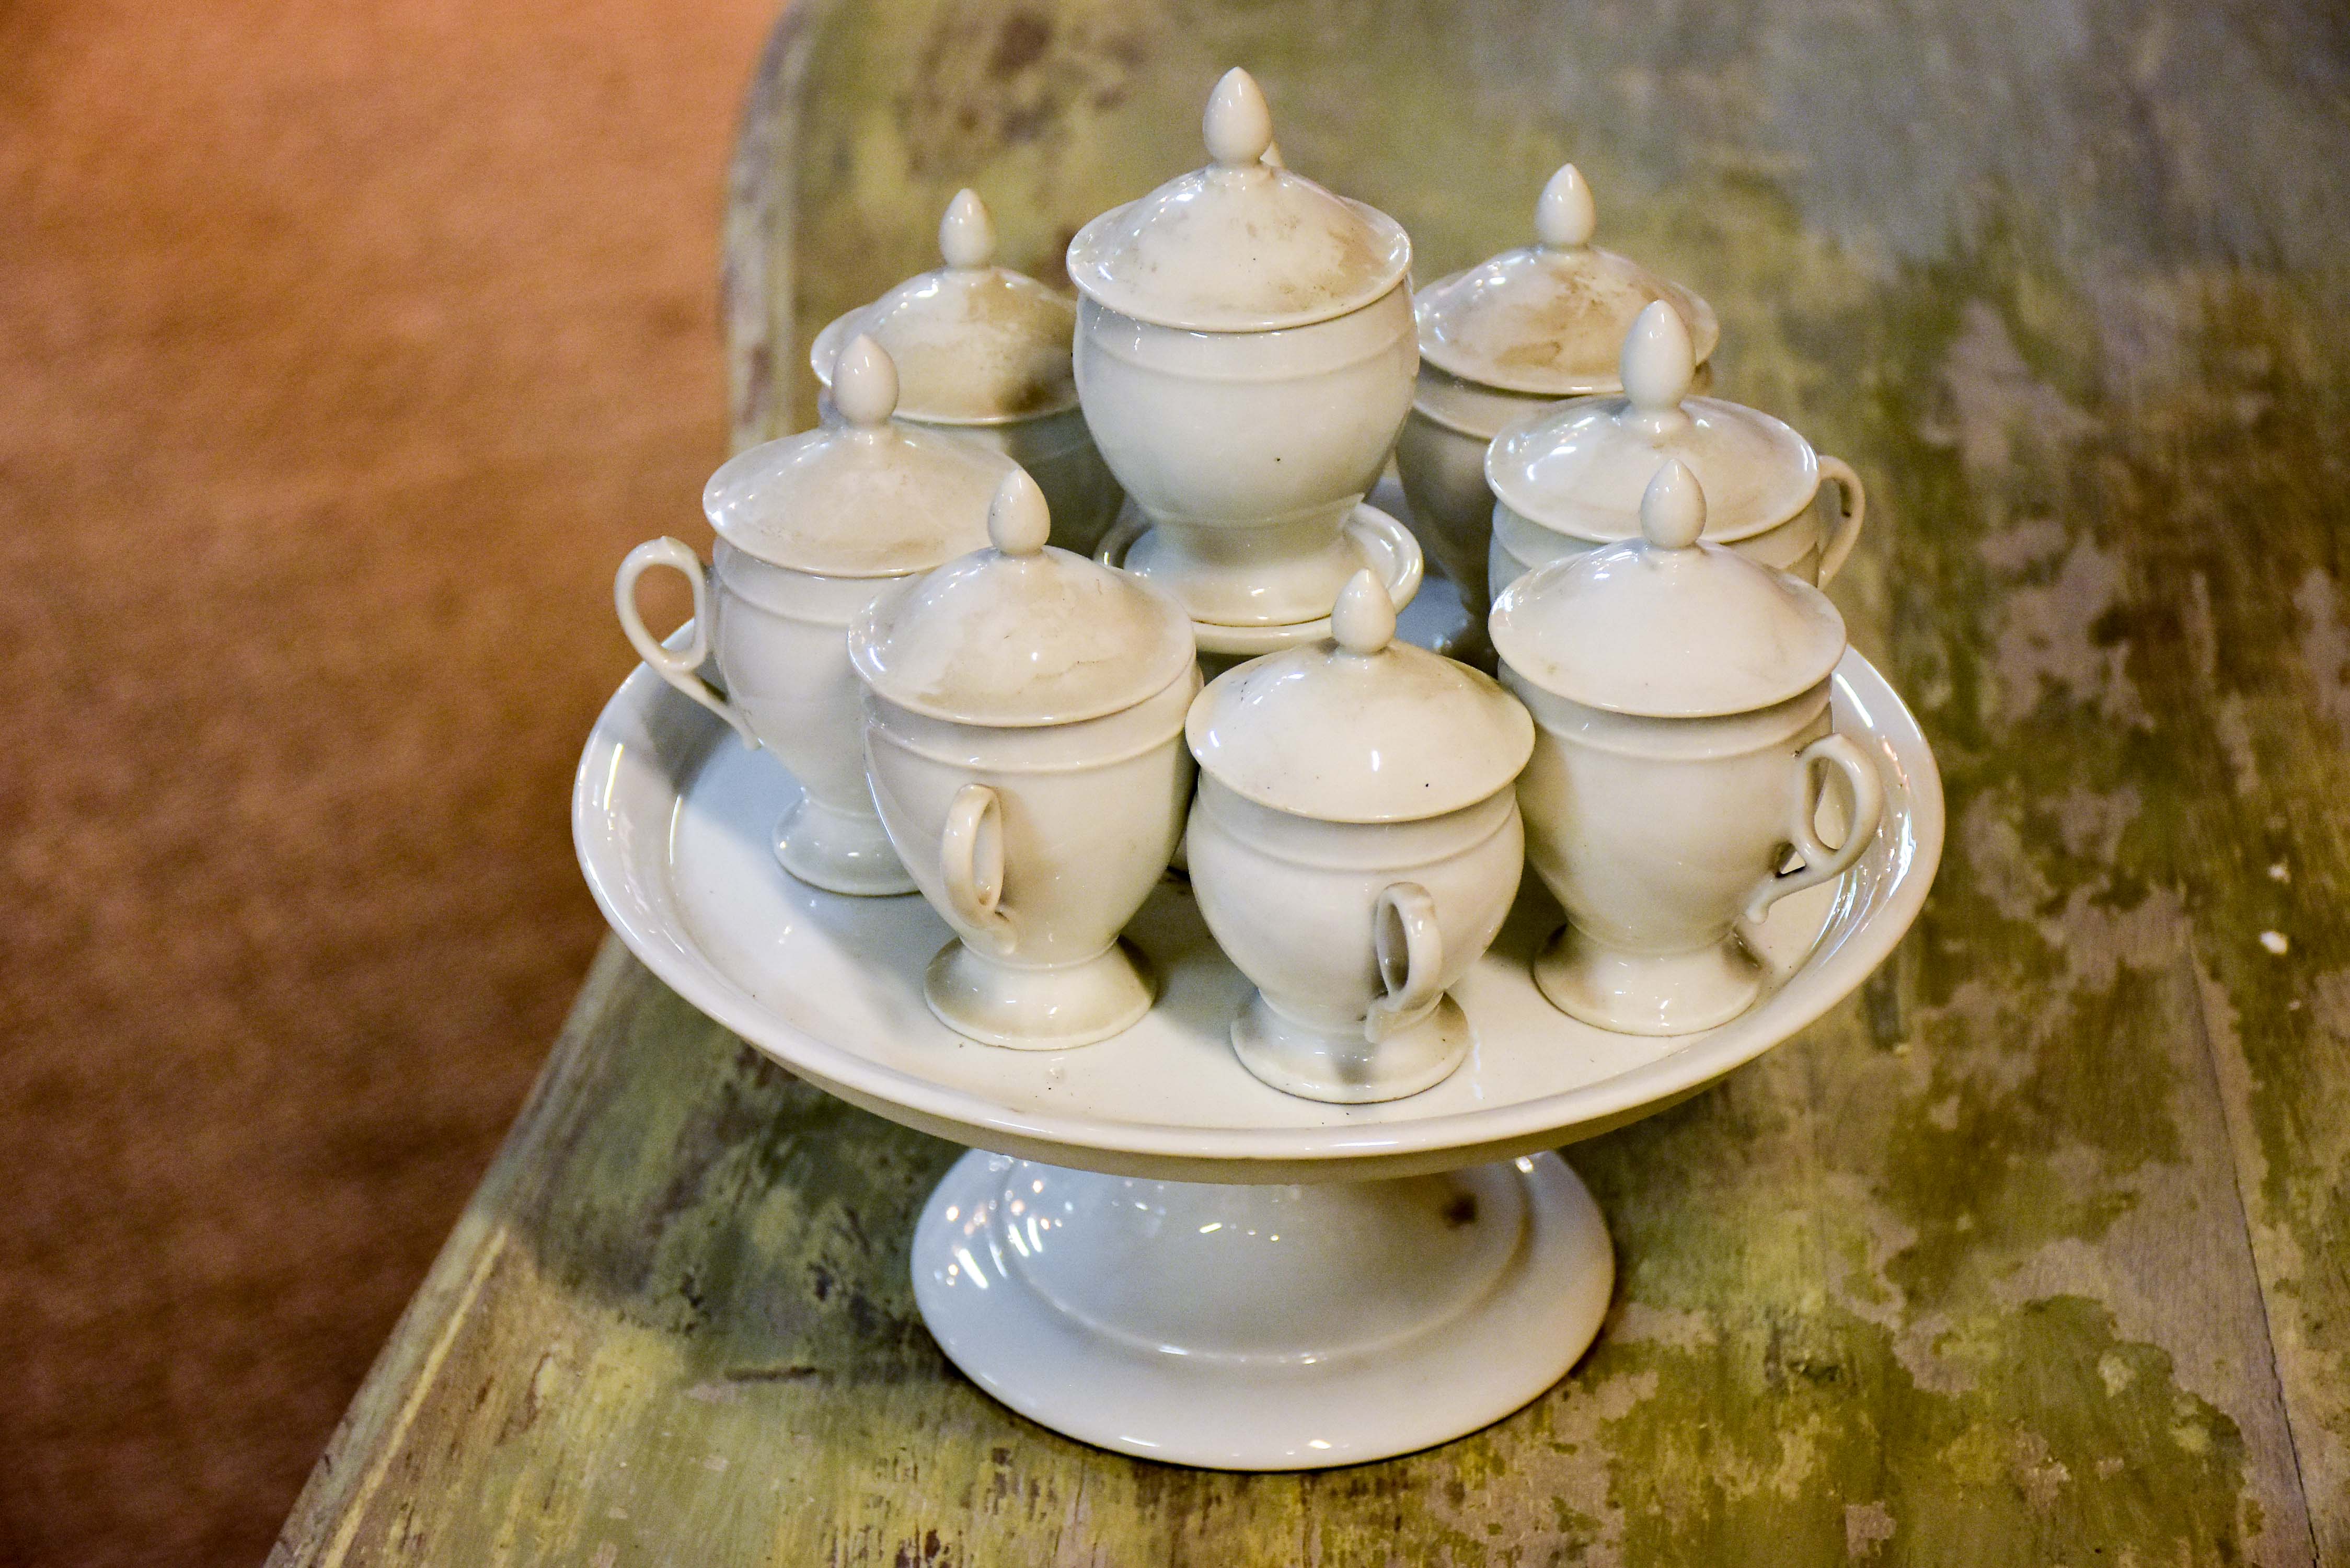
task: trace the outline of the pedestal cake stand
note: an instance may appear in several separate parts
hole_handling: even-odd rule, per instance
[[[1117,1039],[1064,1054],[1005,1051],[957,1038],[925,1010],[921,976],[950,931],[917,896],[853,899],[792,880],[767,850],[767,829],[797,789],[783,767],[641,668],[619,689],[589,739],[574,789],[574,833],[587,878],[608,919],[635,953],[675,992],[797,1074],[858,1106],[971,1147],[929,1198],[913,1239],[912,1272],[922,1316],[948,1355],[990,1394],[1038,1422],[1099,1447],[1188,1465],[1252,1470],[1320,1468],[1406,1453],[1481,1428],[1530,1402],[1566,1373],[1595,1337],[1613,1289],[1613,1255],[1597,1206],[1554,1149],[1683,1100],[1804,1027],[1861,984],[1916,918],[1939,857],[1945,819],[1937,769],[1915,719],[1873,667],[1851,653],[1835,676],[1835,727],[1882,759],[1889,801],[1875,843],[1841,883],[1784,900],[1752,938],[1774,984],[1752,1012],[1708,1033],[1661,1040],[1613,1035],[1563,1016],[1533,988],[1528,960],[1563,917],[1531,875],[1503,936],[1457,993],[1480,1036],[1469,1063],[1440,1086],[1399,1102],[1349,1107],[1292,1098],[1250,1077],[1230,1051],[1227,1028],[1249,988],[1209,938],[1186,886],[1170,876],[1130,929],[1164,988],[1150,1016]]]

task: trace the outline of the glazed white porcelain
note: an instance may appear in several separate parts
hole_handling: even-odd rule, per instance
[[[805,790],[774,829],[772,850],[790,873],[828,891],[863,895],[908,894],[916,886],[890,846],[867,786],[861,751],[862,710],[844,638],[850,621],[907,573],[921,571],[984,540],[984,499],[1009,464],[937,439],[901,432],[889,422],[896,392],[894,365],[869,337],[847,358],[847,426],[753,448],[713,475],[703,502],[721,536],[709,569],[684,543],[667,537],[641,545],[625,559],[615,582],[616,608],[627,636],[646,663],[679,691],[727,721],[747,744],[774,750]],[[668,649],[644,627],[635,602],[638,578],[657,566],[681,572],[692,585],[694,617],[684,648]],[[701,668],[713,660],[724,691],[702,679]]]
[[[1456,1074],[1423,1094],[1389,1102],[1342,1106],[1293,1097],[1259,1082],[1233,1056],[1228,1029],[1252,987],[1206,930],[1192,890],[1170,878],[1155,886],[1126,931],[1162,982],[1159,1005],[1129,1031],[1082,1050],[1040,1055],[979,1045],[936,1020],[922,999],[925,970],[951,930],[925,900],[838,898],[781,875],[764,856],[768,826],[799,789],[771,753],[735,746],[725,724],[642,669],[625,681],[592,732],[576,779],[573,820],[584,874],[607,919],[634,953],[685,1001],[829,1093],[934,1136],[1066,1167],[1203,1184],[1381,1179],[1507,1159],[1586,1137],[1690,1095],[1804,1027],[1854,990],[1887,955],[1921,906],[1943,842],[1941,796],[1932,758],[1914,719],[1865,659],[1847,654],[1831,685],[1831,724],[1881,763],[1887,790],[1883,822],[1843,882],[1782,898],[1749,939],[1773,974],[1764,998],[1732,1023],[1701,1036],[1654,1041],[1609,1033],[1561,1014],[1533,985],[1530,962],[1559,922],[1558,904],[1530,877],[1501,935],[1453,992],[1477,1023],[1478,1045]]]
[[[1194,774],[1180,728],[1199,679],[1181,608],[1137,582],[1045,544],[1050,526],[1040,491],[1026,474],[1009,475],[990,518],[994,546],[941,568],[865,613],[849,635],[850,657],[866,688],[865,759],[874,798],[889,837],[928,900],[956,933],[928,967],[923,993],[933,1014],[961,1033],[989,1044],[1047,1051],[1090,1044],[1128,1029],[1150,1009],[1154,991],[1146,965],[1118,936],[1163,875],[1179,838]]]
[[[1258,659],[1219,677],[1192,704],[1186,734],[1203,772],[1186,840],[1191,883],[1211,931],[1258,988],[1231,1028],[1234,1052],[1253,1075],[1290,1094],[1334,1102],[1371,1102],[1419,1094],[1451,1075],[1466,1057],[1475,1035],[1451,990],[1490,946],[1514,898],[1524,860],[1524,839],[1512,785],[1534,742],[1528,715],[1487,677],[1424,650],[1393,643],[1395,611],[1367,570],[1341,591],[1329,642]]]
[[[941,221],[940,245],[945,266],[903,282],[875,302],[843,314],[816,334],[809,352],[828,419],[834,361],[842,347],[860,332],[870,332],[898,363],[903,390],[897,416],[901,422],[983,444],[1017,462],[1035,478],[1050,506],[1056,545],[1089,555],[1118,514],[1123,494],[1094,445],[1076,397],[1071,358],[1075,301],[996,263],[994,225],[979,196],[967,189],[957,193]]]
[[[1783,421],[1742,405],[1692,395],[1697,369],[1689,328],[1669,306],[1661,300],[1643,309],[1625,340],[1620,367],[1622,397],[1576,399],[1532,414],[1499,431],[1486,453],[1485,480],[1493,497],[1488,583],[1495,594],[1535,566],[1638,535],[1638,500],[1659,462],[1683,461],[1698,477],[1709,500],[1707,539],[1818,586],[1832,579],[1857,541],[1865,516],[1865,492],[1856,472],[1839,459],[1823,455]]]
[[[866,760],[883,823],[921,891],[957,935],[930,965],[923,993],[932,1012],[956,1032],[989,1044],[1045,1051],[1088,1044],[1122,1033],[1149,1012],[1154,992],[1147,962],[1118,937],[1165,872],[1180,834],[1193,772],[1180,738],[1180,722],[1197,682],[1188,674],[1159,701],[1133,711],[1046,733],[934,722],[870,696]]]
[[[1425,581],[1425,561],[1414,534],[1392,514],[1366,501],[1354,506],[1341,531],[1357,570],[1370,569],[1399,612],[1415,602]],[[1192,628],[1205,673],[1211,678],[1240,660],[1320,641],[1331,635],[1331,618],[1326,613],[1315,619],[1287,624],[1235,626],[1194,620]],[[1105,566],[1128,570],[1132,548],[1151,531],[1147,519],[1130,504],[1096,550],[1095,558]]]
[[[1638,311],[1652,301],[1665,298],[1691,327],[1700,384],[1711,382],[1710,355],[1720,332],[1711,308],[1697,295],[1591,243],[1596,215],[1588,185],[1571,163],[1555,171],[1535,204],[1535,244],[1508,251],[1420,288],[1414,299],[1421,358],[1412,410],[1398,440],[1396,460],[1423,546],[1461,589],[1474,631],[1453,654],[1490,669],[1492,652],[1482,640],[1493,503],[1482,472],[1487,448],[1501,430],[1565,397],[1619,392],[1618,351]]]
[[[1417,350],[1408,293],[1400,285],[1385,298],[1344,317],[1272,333],[1206,334],[1158,327],[1081,301],[1076,366],[1087,423],[1109,467],[1153,525],[1128,551],[1128,569],[1163,584],[1200,621],[1242,627],[1290,625],[1323,618],[1360,560],[1343,537],[1343,524],[1374,485],[1410,404]]]
[[[1394,222],[1261,160],[1271,135],[1261,93],[1243,71],[1220,82],[1206,119],[1213,164],[1090,223],[1070,245],[1070,272],[1081,293],[1074,368],[1087,424],[1110,469],[1152,526],[1126,551],[1126,566],[1171,592],[1199,622],[1238,627],[1293,626],[1326,616],[1340,587],[1362,563],[1343,535],[1346,520],[1376,482],[1409,408],[1419,351],[1408,286],[1409,243]]]
[[[1606,1236],[1569,1171],[1544,1151],[1677,1102],[1804,1028],[1862,983],[1916,918],[1939,856],[1944,821],[1934,763],[1914,720],[1866,661],[1849,655],[1831,685],[1833,724],[1884,766],[1888,799],[1879,829],[1844,881],[1783,898],[1750,938],[1773,979],[1756,1007],[1709,1034],[1654,1040],[1604,1032],[1559,1012],[1533,985],[1530,963],[1558,919],[1557,906],[1531,877],[1497,942],[1454,989],[1480,1037],[1467,1062],[1439,1085],[1401,1100],[1348,1106],[1293,1097],[1254,1079],[1232,1053],[1228,1025],[1251,988],[1209,935],[1184,885],[1161,880],[1128,930],[1163,983],[1160,1002],[1130,1030],[1082,1050],[1038,1054],[985,1047],[938,1022],[923,999],[924,971],[950,929],[923,900],[837,898],[776,873],[763,850],[766,826],[796,787],[769,753],[729,744],[727,726],[643,670],[629,677],[598,722],[578,767],[572,817],[584,873],[599,906],[631,950],[688,1002],[818,1086],[923,1132],[1049,1165],[1026,1176],[1076,1207],[1010,1211],[1011,1168],[977,1155],[955,1168],[925,1205],[912,1255],[918,1301],[941,1345],[991,1395],[1078,1438],[1171,1462],[1267,1469],[1355,1462],[1410,1450],[1503,1417],[1573,1365],[1606,1305]],[[1451,1258],[1481,1273],[1484,1250],[1441,1250],[1467,1197],[1478,1226],[1523,1213],[1516,1260],[1469,1301],[1333,1265],[1347,1254]],[[1263,1341],[1234,1345],[1249,1301],[1289,1303]],[[1182,1248],[1228,1235],[1253,1246],[1248,1281],[1224,1255]],[[1014,1271],[1039,1241],[1070,1250],[1036,1274]],[[1429,1227],[1414,1191],[1440,1202],[1446,1228]],[[1390,1185],[1389,1179],[1455,1171],[1443,1186]],[[1403,1304],[1382,1320],[1365,1316],[1390,1291]],[[1152,1337],[1193,1302],[1174,1339]],[[1319,1347],[1296,1324],[1335,1325]],[[1366,1324],[1396,1331],[1366,1348]]]
[[[1095,1445],[1159,1461],[1240,1470],[1290,1470],[1358,1463],[1427,1447],[1482,1427],[1538,1397],[1567,1372],[1596,1334],[1613,1290],[1613,1255],[1598,1210],[1565,1163],[1549,1152],[1441,1175],[1319,1186],[1211,1186],[1104,1176],[973,1151],[952,1168],[925,1208],[911,1247],[916,1301],[942,1350],[983,1388],[1032,1418]]]
[[[1426,286],[1414,299],[1424,359],[1459,379],[1480,386],[1554,399],[1619,391],[1618,354],[1625,334],[1643,307],[1662,300],[1690,327],[1698,364],[1708,360],[1720,334],[1714,313],[1703,297],[1624,256],[1592,244],[1597,217],[1592,192],[1574,164],[1555,171],[1534,204],[1535,244],[1513,249]]]
[[[1233,1049],[1251,1074],[1290,1095],[1342,1103],[1394,1099],[1420,1093],[1451,1075],[1466,1058],[1475,1035],[1460,1002],[1450,994],[1486,952],[1514,900],[1526,852],[1517,802],[1510,790],[1444,816],[1400,824],[1322,823],[1257,805],[1210,777],[1202,780],[1190,815],[1187,851],[1193,888],[1210,930],[1257,987],[1231,1027]]]
[[[1857,858],[1883,808],[1877,771],[1852,741],[1830,732],[1826,685],[1766,712],[1714,719],[1656,719],[1608,713],[1537,691],[1504,667],[1503,678],[1534,711],[1542,734],[1518,791],[1529,826],[1529,859],[1569,919],[1534,964],[1543,993],[1573,1016],[1622,1033],[1673,1036],[1715,1027],[1753,1005],[1767,973],[1742,935],[1780,897],[1839,877]],[[1856,803],[1838,846],[1824,843],[1816,826],[1830,771],[1841,774]],[[1800,859],[1794,869],[1781,867],[1791,846]]]
[[[892,579],[825,577],[767,565],[720,542],[709,568],[681,541],[664,537],[639,546],[625,559],[616,583],[617,607],[625,629],[646,664],[678,689],[727,719],[748,745],[769,747],[791,770],[805,792],[772,827],[770,846],[785,869],[814,886],[837,893],[890,896],[916,890],[873,809],[858,739],[863,722],[858,686],[846,652],[845,628],[871,600],[894,586]],[[644,628],[634,600],[637,579],[657,566],[684,573],[694,588],[694,616],[684,649],[666,649]],[[722,694],[700,676],[704,662],[713,662],[727,688]]]
[[[1856,743],[1830,731],[1828,674],[1845,652],[1842,622],[1817,590],[1700,541],[1703,493],[1677,460],[1660,470],[1643,504],[1644,538],[1533,572],[1504,592],[1492,619],[1504,681],[1532,711],[1540,736],[1518,785],[1534,868],[1565,909],[1568,922],[1534,963],[1540,990],[1570,1016],[1627,1034],[1678,1035],[1714,1027],[1742,1014],[1762,995],[1768,974],[1744,934],[1783,897],[1835,881],[1856,863],[1875,834],[1886,803],[1877,768]],[[1830,776],[1840,775],[1850,803],[1839,845],[1824,843],[1817,825]]]

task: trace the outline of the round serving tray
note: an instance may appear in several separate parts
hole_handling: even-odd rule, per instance
[[[1882,759],[1888,802],[1874,844],[1840,883],[1783,900],[1753,938],[1774,979],[1765,1000],[1736,1021],[1703,1034],[1658,1040],[1615,1035],[1568,1019],[1538,994],[1527,965],[1562,915],[1531,874],[1502,937],[1456,992],[1479,1036],[1469,1063],[1441,1085],[1401,1101],[1350,1107],[1295,1099],[1253,1079],[1232,1056],[1226,1031],[1249,986],[1211,940],[1186,884],[1170,875],[1128,929],[1162,980],[1161,1001],[1143,1022],[1114,1040],[1063,1053],[1007,1052],[957,1037],[922,1002],[922,973],[950,929],[917,896],[858,899],[819,891],[790,878],[767,850],[767,831],[798,787],[770,753],[746,750],[724,724],[640,668],[620,686],[589,738],[574,786],[574,831],[584,874],[607,919],[634,952],[681,996],[791,1069],[847,1100],[917,1128],[985,1150],[1112,1174],[1215,1184],[1357,1180],[1449,1170],[1542,1150],[1620,1125],[1692,1094],[1800,1030],[1853,991],[1883,961],[1919,910],[1940,853],[1945,820],[1938,771],[1915,719],[1875,669],[1855,652],[1834,676],[1835,726]]]

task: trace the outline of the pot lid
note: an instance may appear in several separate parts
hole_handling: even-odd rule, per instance
[[[1634,715],[1667,718],[1713,717],[1751,711],[1797,697],[1829,676],[1846,649],[1842,617],[1824,594],[1797,578],[1762,566],[1724,546],[1700,542],[1708,506],[1700,483],[1685,463],[1672,459],[1655,473],[1641,500],[1641,538],[1558,559],[1521,578],[1500,596],[1489,625],[1500,659],[1529,683],[1585,706]]]
[[[1244,798],[1295,815],[1327,821],[1366,823],[1421,819],[1471,805],[1508,786],[1529,760],[1534,740],[1532,719],[1520,702],[1482,672],[1393,639],[1397,613],[1384,587],[1367,568],[1347,582],[1333,608],[1331,639],[1253,659],[1221,675],[1191,703],[1186,738],[1201,768]]]
[[[829,389],[834,359],[843,343],[858,333],[869,334],[889,353],[899,370],[901,416],[936,422],[993,423],[1058,411],[1077,402],[1071,359],[1076,314],[1074,300],[1020,273],[993,264],[996,238],[991,216],[979,197],[967,188],[955,195],[940,223],[939,242],[945,265],[906,280],[868,306],[847,313],[819,333],[809,353],[816,379]]]
[[[1689,327],[1669,303],[1659,299],[1642,309],[1624,340],[1619,366],[1624,396],[1580,399],[1534,413],[1501,431],[1486,455],[1486,480],[1496,496],[1523,517],[1572,537],[1604,543],[1638,535],[1642,492],[1662,462],[1673,458],[1688,464],[1708,496],[1711,519],[1708,537],[1724,542],[1756,535],[1787,519],[1809,503],[1819,485],[1818,458],[1808,441],[1780,420],[1734,402],[1687,396],[1696,364]]]
[[[986,513],[991,546],[962,556],[868,606],[850,627],[850,659],[867,684],[893,703],[935,718],[979,725],[1011,727],[1074,722],[1118,711],[1157,695],[1190,670],[1196,657],[1190,618],[1173,599],[1138,578],[1045,544],[1051,525],[1046,501],[1032,477],[1015,466],[1003,479]]]
[[[1270,113],[1261,90],[1246,71],[1234,67],[1217,84],[1203,119],[1211,164],[1170,182],[1146,196],[1097,216],[1076,235],[1067,251],[1067,272],[1077,288],[1107,308],[1157,326],[1206,332],[1255,331],[1300,327],[1342,315],[1380,299],[1407,276],[1410,257],[1409,238],[1395,220],[1263,159],[1273,141]]]
[[[899,384],[892,360],[870,337],[859,335],[840,353],[833,397],[845,422],[760,444],[733,457],[716,471],[703,491],[702,505],[714,529],[729,545],[769,564],[817,575],[850,577],[889,576],[923,571],[985,542],[988,500],[1014,462],[973,442],[908,429],[891,421]]]
[[[1719,326],[1711,307],[1696,294],[1615,253],[1590,244],[1596,214],[1590,189],[1573,164],[1559,168],[1544,188],[1534,213],[1537,244],[1503,252],[1475,266],[1443,277],[1419,292],[1414,301],[1423,359],[1457,377],[1507,390],[1559,397],[1619,391],[1618,352],[1638,313],[1654,301],[1668,301],[1690,327],[1697,363],[1709,358],[1718,342]]]

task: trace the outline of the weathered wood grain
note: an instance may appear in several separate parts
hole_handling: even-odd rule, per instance
[[[1318,1476],[1231,1477],[1159,1468],[1083,1449],[1002,1411],[947,1368],[914,1318],[903,1261],[913,1207],[954,1151],[832,1103],[756,1057],[608,950],[524,1120],[287,1524],[285,1563],[2350,1563],[2350,626],[2340,539],[2350,395],[2350,28],[2335,8],[2126,0],[1599,5],[1320,0],[1284,7],[939,2],[802,13],[770,53],[745,130],[728,235],[739,431],[748,440],[809,417],[805,333],[930,260],[935,212],[965,182],[989,197],[1012,258],[1047,276],[1076,222],[1195,161],[1197,106],[1218,68],[1237,58],[1265,77],[1290,163],[1386,205],[1412,228],[1425,277],[1520,238],[1541,176],[1572,155],[1599,192],[1603,237],[1700,287],[1724,318],[1720,391],[1783,413],[1869,478],[1872,531],[1836,596],[1924,718],[1943,764],[1954,826],[1938,892],[1895,964],[1822,1026],[1692,1103],[1570,1152],[1610,1214],[1624,1269],[1609,1326],[1575,1377],[1516,1418],[1424,1456]]]

